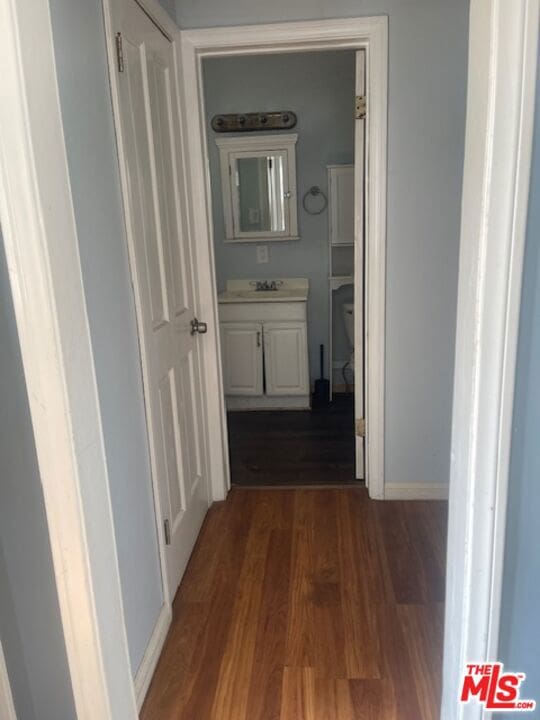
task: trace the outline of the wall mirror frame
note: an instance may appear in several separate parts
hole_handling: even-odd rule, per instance
[[[296,168],[296,143],[299,136],[295,133],[252,136],[238,136],[215,139],[219,150],[225,232],[225,243],[281,241],[298,239]]]

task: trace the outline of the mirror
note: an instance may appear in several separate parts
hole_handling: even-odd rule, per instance
[[[236,137],[216,140],[220,153],[226,242],[244,242],[297,239],[297,231],[295,148],[297,135],[274,135],[276,136]]]
[[[285,205],[282,156],[276,155],[266,155],[261,157],[246,157],[237,159],[239,211],[239,224],[240,232],[283,232],[285,228]]]

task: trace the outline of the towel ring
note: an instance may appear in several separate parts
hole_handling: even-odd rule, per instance
[[[302,204],[304,209],[308,214],[313,215],[318,215],[324,212],[327,206],[328,202],[327,198],[325,194],[320,188],[319,186],[312,186],[304,195],[302,200]],[[318,196],[322,197],[322,206],[318,209],[309,209],[307,205],[307,201],[310,196],[317,198]]]

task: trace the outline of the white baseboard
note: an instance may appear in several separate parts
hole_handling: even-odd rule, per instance
[[[311,404],[311,395],[285,396],[273,396],[264,395],[260,396],[226,396],[225,400],[227,410],[233,411],[282,410],[306,410],[310,408]]]
[[[431,483],[387,483],[384,487],[384,500],[444,500],[448,499],[448,483]]]
[[[140,712],[158,661],[172,620],[172,610],[170,605],[164,604],[161,610],[142,660],[134,679],[134,683],[137,707]]]

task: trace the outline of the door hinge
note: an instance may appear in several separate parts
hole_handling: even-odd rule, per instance
[[[365,437],[365,418],[361,418],[356,420],[356,436],[361,437]]]
[[[123,48],[123,44],[121,32],[117,32],[115,38],[116,45],[117,63],[119,72],[124,72],[124,65]]]
[[[364,119],[366,116],[366,112],[367,104],[365,96],[356,96],[355,109],[355,119]]]
[[[166,545],[170,545],[171,544],[170,525],[169,520],[165,518],[164,523],[164,529],[165,541]]]

